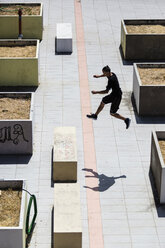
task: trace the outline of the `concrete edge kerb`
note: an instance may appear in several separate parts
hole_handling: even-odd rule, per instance
[[[43,12],[43,3],[39,3],[41,4],[40,12],[40,16],[42,16]]]
[[[20,226],[23,227],[24,221],[24,214],[25,210],[24,207],[26,203],[25,204],[26,199],[24,198],[26,198],[26,194],[28,194],[23,190],[22,191],[22,195],[21,204],[20,219]],[[23,189],[26,189],[26,181],[25,180],[21,180],[23,181],[22,188]]]
[[[142,86],[141,78],[140,77],[138,69],[138,64],[141,64],[139,63],[133,63],[133,67],[135,71],[136,75],[138,79],[137,81],[140,87]]]
[[[152,132],[156,147],[156,148],[158,152],[159,157],[162,169],[163,168],[165,168],[165,165],[161,150],[160,149],[159,143],[158,142],[159,137],[160,139],[160,134],[163,133],[165,133],[165,131],[155,131],[153,130]],[[165,134],[164,137],[165,139]]]
[[[40,58],[39,57],[39,40],[37,38],[36,51],[36,59]]]
[[[30,114],[29,119],[32,120],[33,120],[34,108],[34,93],[32,92],[27,92],[31,94],[31,101]]]
[[[125,33],[128,34],[124,20],[123,18],[121,21],[121,25],[122,25]]]

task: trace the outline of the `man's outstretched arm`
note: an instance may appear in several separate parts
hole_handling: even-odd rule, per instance
[[[105,77],[105,75],[103,74],[99,75],[93,75],[94,79],[95,78]]]
[[[109,90],[107,88],[106,90],[98,91],[94,91],[94,90],[90,92],[93,94],[105,94],[109,92]]]

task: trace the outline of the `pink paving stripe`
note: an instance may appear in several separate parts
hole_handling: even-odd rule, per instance
[[[79,1],[75,0],[75,6],[76,28],[77,39],[78,61],[79,70],[80,92],[81,102],[82,118],[83,132],[84,154],[84,164],[85,168],[92,169],[96,172],[97,171],[96,164],[96,158],[94,142],[93,125],[92,120],[86,119],[86,114],[91,112],[90,96],[88,80],[87,64],[86,57],[85,44],[82,15],[81,4]],[[101,213],[100,202],[100,196],[98,191],[94,191],[90,189],[87,189],[87,195],[88,217],[89,234],[90,244],[90,248],[102,248],[104,247],[102,227]],[[94,178],[86,177],[86,185],[90,187],[96,187],[98,184],[98,179]]]

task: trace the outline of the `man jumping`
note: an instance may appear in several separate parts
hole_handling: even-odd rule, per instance
[[[110,94],[102,98],[102,100],[96,112],[86,116],[89,118],[93,118],[91,119],[97,120],[98,115],[102,110],[103,109],[105,104],[107,104],[111,103],[110,114],[111,115],[115,117],[124,121],[126,125],[126,129],[128,129],[130,125],[131,120],[128,118],[126,118],[117,113],[117,111],[119,108],[120,103],[122,98],[122,92],[116,75],[114,75],[116,74],[110,71],[112,70],[108,67],[110,66],[105,66],[102,70],[103,74],[101,75],[95,75],[92,77],[98,78],[103,77],[107,77],[108,79],[108,83],[105,90],[99,91],[91,91],[93,95],[94,94],[104,94],[108,93],[110,89],[112,90]]]

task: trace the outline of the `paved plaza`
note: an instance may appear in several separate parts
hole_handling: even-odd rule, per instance
[[[121,19],[156,19],[165,18],[165,0],[43,0],[44,25],[43,38],[40,44],[39,59],[39,87],[35,90],[33,156],[28,160],[20,158],[13,160],[1,160],[0,169],[0,178],[11,179],[27,179],[27,189],[37,197],[38,213],[36,225],[28,248],[52,248],[52,211],[54,199],[54,188],[51,180],[52,168],[52,155],[54,128],[60,126],[76,126],[77,138],[78,162],[78,181],[80,185],[81,208],[82,214],[82,229],[83,235],[82,248],[165,248],[165,207],[155,204],[153,193],[149,176],[151,141],[151,130],[165,130],[165,118],[144,118],[138,116],[131,102],[133,82],[133,65],[122,60],[120,48]],[[127,131],[124,122],[109,115],[109,105],[106,105],[96,121],[85,118],[89,111],[95,112],[101,100],[103,95],[92,95],[90,90],[104,90],[107,83],[107,78],[93,78],[93,74],[101,74],[104,65],[109,65],[118,78],[123,92],[123,96],[119,111],[120,114],[131,119],[131,126]],[[73,53],[69,55],[59,55],[55,53],[56,23],[71,23],[73,35]],[[9,2],[21,2],[17,0]],[[39,2],[33,0],[29,2]]]

